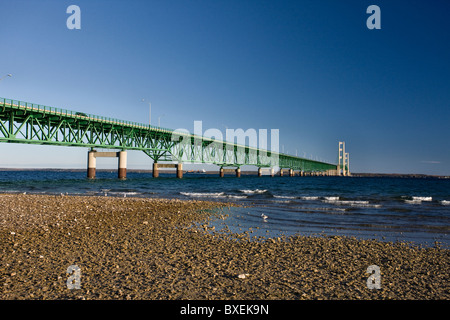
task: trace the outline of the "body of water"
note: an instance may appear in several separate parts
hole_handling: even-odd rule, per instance
[[[224,223],[233,231],[242,232],[251,230],[252,235],[274,236],[298,234],[307,235],[319,234],[352,236],[365,239],[377,239],[387,241],[410,241],[422,245],[433,245],[436,240],[444,247],[450,247],[450,179],[419,178],[325,177],[297,177],[243,176],[239,179],[232,176],[221,178],[213,175],[188,174],[182,179],[177,179],[172,175],[160,174],[159,178],[152,178],[150,173],[128,172],[126,181],[117,179],[117,171],[98,172],[95,180],[87,180],[85,171],[36,171],[0,171],[0,193],[16,193],[90,195],[102,196],[195,199],[234,202],[245,206],[229,209],[227,218],[216,223],[218,227]]]

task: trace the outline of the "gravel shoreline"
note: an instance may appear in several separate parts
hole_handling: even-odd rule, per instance
[[[450,250],[437,247],[423,248],[407,244],[366,240],[336,236],[331,237],[319,236],[315,237],[295,236],[271,239],[251,239],[248,233],[239,235],[211,229],[208,224],[209,219],[226,219],[223,209],[233,204],[213,202],[158,199],[2,194],[0,198],[0,300],[29,299],[150,299],[154,300],[189,299],[255,299],[259,300],[276,299],[290,300],[305,299],[450,299],[450,283],[448,276],[450,261]],[[381,273],[381,289],[367,289],[367,268],[372,265],[379,266]],[[68,289],[66,282],[68,278],[67,267],[77,264],[81,274],[81,289]]]

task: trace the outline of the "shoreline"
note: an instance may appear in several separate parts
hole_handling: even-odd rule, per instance
[[[403,243],[394,243],[334,236],[293,236],[278,238],[264,238],[254,241],[248,235],[212,230],[208,223],[211,218],[226,218],[221,210],[234,204],[207,201],[145,198],[111,198],[107,197],[0,194],[0,250],[2,257],[0,271],[0,300],[29,299],[101,299],[159,300],[188,299],[198,300],[211,299],[273,300],[350,299],[450,299],[450,284],[446,277],[450,266],[450,251],[439,247],[423,248]],[[370,290],[367,286],[367,267],[377,264],[381,271],[381,290]],[[81,271],[81,289],[67,289],[67,267],[77,264]]]

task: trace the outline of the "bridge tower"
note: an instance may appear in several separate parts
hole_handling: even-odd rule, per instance
[[[339,141],[338,161],[337,171],[337,175],[348,176],[350,175],[349,166],[349,153],[345,153],[345,142],[343,142]],[[342,175],[341,172],[341,168],[342,170]]]

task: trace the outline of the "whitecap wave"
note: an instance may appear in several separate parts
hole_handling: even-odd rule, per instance
[[[440,201],[441,204],[444,205],[450,205],[450,200],[444,200]]]
[[[210,198],[221,198],[240,199],[244,199],[248,197],[249,196],[243,195],[228,195],[223,192],[210,193],[190,192],[180,192],[180,194],[190,197]]]
[[[187,192],[180,192],[180,194],[191,197],[210,197],[215,198],[222,197],[226,197],[226,195],[224,195],[224,192],[212,193],[205,193]]]
[[[322,200],[322,202],[342,206],[360,207],[369,208],[379,208],[382,206],[379,204],[372,204],[368,201],[364,200]]]
[[[365,205],[369,204],[369,201],[365,201],[349,200],[340,200],[335,202],[338,204],[343,205]]]
[[[107,194],[120,195],[134,195],[143,194],[140,192],[131,192],[133,191],[127,192],[116,192],[112,191],[114,192],[110,192]]]
[[[324,200],[329,201],[335,201],[339,200],[339,196],[327,196],[329,197],[324,197]]]
[[[240,192],[247,194],[259,194],[267,192],[267,189],[262,190],[260,189],[251,190],[249,189],[243,189],[245,190],[240,190]]]
[[[302,196],[301,199],[304,200],[317,200],[320,198],[317,196]]]
[[[413,196],[412,199],[414,201],[432,201],[432,197],[427,197]]]
[[[288,196],[274,195],[275,198],[288,199],[295,199],[298,197],[292,196]]]
[[[241,195],[228,195],[225,197],[236,199],[244,199],[248,197],[249,196]]]
[[[404,200],[405,203],[410,204],[421,204],[422,202],[422,200],[414,199],[416,200]]]

